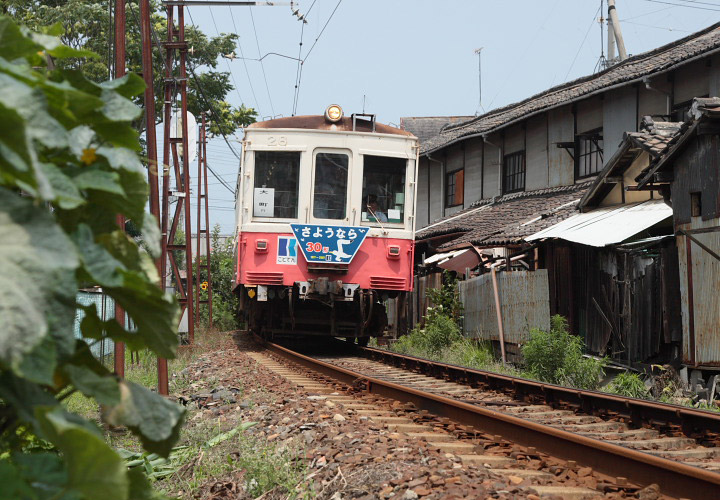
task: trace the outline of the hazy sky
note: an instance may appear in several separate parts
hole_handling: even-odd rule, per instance
[[[525,98],[550,87],[593,72],[601,53],[600,0],[340,0],[305,0],[295,5],[307,18],[302,39],[302,74],[297,101],[295,95],[298,61],[274,55],[265,56],[262,64],[254,60],[221,60],[217,70],[230,71],[237,89],[228,96],[233,105],[243,103],[258,110],[260,117],[283,116],[323,113],[327,104],[339,103],[347,114],[364,111],[377,114],[379,122],[398,124],[402,116],[474,115],[478,109],[478,57],[474,50],[482,47],[482,107],[487,111]],[[258,7],[216,7],[192,6],[185,18],[209,34],[238,32],[244,57],[253,58],[273,52],[297,59],[302,26],[288,6]],[[720,0],[616,0],[628,54],[638,54],[683,37],[720,20]],[[210,224],[220,223],[223,234],[234,230],[233,195],[210,176]],[[208,163],[233,187],[239,163],[221,138],[212,140],[208,147]],[[238,136],[229,139],[239,153]]]

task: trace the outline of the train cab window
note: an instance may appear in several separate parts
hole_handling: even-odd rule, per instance
[[[347,154],[322,152],[315,155],[313,217],[321,219],[342,219],[346,218],[347,200],[348,172],[349,159]]]
[[[257,151],[255,155],[255,173],[253,215],[259,217],[294,219],[298,218],[298,204],[300,157],[300,152],[279,152]]]
[[[407,164],[407,159],[375,156],[365,155],[364,159],[363,172],[363,204],[361,221],[375,223],[404,223],[405,192],[405,180]]]

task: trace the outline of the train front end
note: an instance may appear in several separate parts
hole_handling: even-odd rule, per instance
[[[418,150],[416,137],[403,130],[376,123],[373,115],[343,116],[339,106],[330,106],[324,115],[282,118],[253,124],[246,129],[236,205],[237,243],[236,292],[240,298],[242,311],[250,329],[265,336],[282,335],[327,335],[357,339],[363,344],[371,336],[381,335],[387,323],[384,303],[386,299],[400,296],[412,290],[417,159]]]

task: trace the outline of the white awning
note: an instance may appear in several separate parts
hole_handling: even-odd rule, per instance
[[[618,206],[600,208],[586,213],[577,214],[561,222],[525,238],[528,242],[548,238],[558,238],[591,246],[599,247],[622,242],[650,227],[673,216],[672,209],[661,200],[650,200],[648,201]]]
[[[461,250],[448,259],[438,263],[439,267],[457,272],[457,273],[465,275],[465,271],[469,268],[471,269],[476,267],[480,262],[480,257],[474,248],[470,248]]]
[[[424,261],[424,265],[427,265],[436,263],[440,263],[448,260],[458,254],[464,252],[464,250],[458,250],[454,251],[439,253],[425,259]]]

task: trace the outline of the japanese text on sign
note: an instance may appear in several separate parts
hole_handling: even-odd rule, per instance
[[[363,227],[314,225],[304,224],[291,224],[292,229],[298,241],[298,246],[301,250],[307,262],[350,263],[367,235],[369,228]]]

